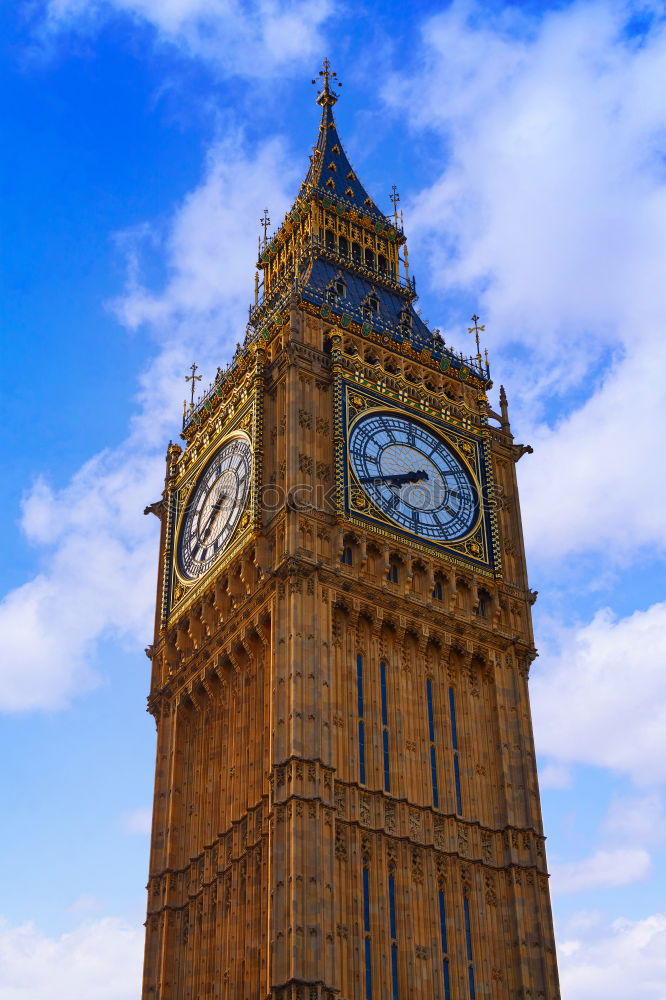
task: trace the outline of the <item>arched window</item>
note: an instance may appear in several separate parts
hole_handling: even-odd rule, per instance
[[[432,595],[433,599],[441,601],[443,600],[443,593],[442,582],[439,580],[435,581],[433,592]]]
[[[351,566],[353,563],[353,557],[352,546],[346,545],[343,550],[340,560],[341,563]]]
[[[387,573],[386,577],[387,581],[397,584],[399,580],[399,575],[398,564],[396,560],[391,560]]]
[[[478,605],[476,609],[477,615],[484,618],[488,616],[490,605],[490,598],[486,590],[480,590],[478,594]]]

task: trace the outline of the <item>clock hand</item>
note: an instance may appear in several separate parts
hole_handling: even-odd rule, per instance
[[[375,483],[385,482],[390,486],[400,486],[409,483],[414,483],[423,480],[428,480],[429,476],[427,472],[422,470],[399,474],[393,474],[381,475],[370,477],[362,477],[358,480],[362,483]]]
[[[211,505],[211,509],[205,526],[201,534],[201,540],[205,542],[210,533],[212,526],[217,515],[222,509],[224,500],[227,499],[227,494],[219,493],[215,502]]]

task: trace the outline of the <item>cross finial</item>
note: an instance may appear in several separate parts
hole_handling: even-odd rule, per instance
[[[333,86],[341,87],[342,83],[338,80],[337,73],[331,70],[331,65],[329,59],[325,58],[323,62],[323,68],[319,71],[318,76],[323,82],[323,87],[317,98],[317,102],[323,106],[328,105],[333,105],[338,99],[336,93],[330,88]],[[312,80],[312,84],[318,83],[317,78]]]
[[[478,326],[479,317],[475,314],[471,317],[471,321],[475,324],[467,329],[470,334],[474,333],[476,338],[477,356],[478,360],[481,360],[480,342],[479,333],[485,331],[485,325]]]
[[[262,226],[264,235],[263,242],[264,247],[267,242],[267,232],[271,222],[268,211],[265,207],[263,215],[260,219],[260,225]]]
[[[195,374],[198,369],[198,367],[194,362],[191,366],[191,374],[185,376],[185,380],[191,383],[191,407],[193,407],[194,403],[195,382],[201,380],[202,376]]]
[[[397,188],[397,187],[394,183],[392,186],[392,191],[389,197],[394,207],[394,221],[397,228],[398,222],[398,213],[397,206],[400,201],[400,197]]]

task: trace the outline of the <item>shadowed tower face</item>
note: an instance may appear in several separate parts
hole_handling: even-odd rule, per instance
[[[503,390],[499,414],[488,406],[489,369],[481,354],[461,359],[416,314],[405,239],[397,212],[385,217],[360,183],[342,146],[333,116],[335,79],[325,63],[318,102],[323,111],[309,171],[283,224],[260,248],[255,299],[244,344],[183,421],[184,448],[169,445],[164,498],[152,507],[162,522],[157,612],[149,706],[157,725],[157,756],[143,992],[144,1000],[469,1000],[559,997],[528,693],[528,674],[534,651],[515,467],[525,448],[513,443]]]

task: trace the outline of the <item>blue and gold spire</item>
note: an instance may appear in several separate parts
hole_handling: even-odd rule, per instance
[[[338,203],[357,209],[359,213],[385,223],[386,219],[384,215],[374,203],[357,177],[344,150],[340,140],[333,114],[333,107],[339,98],[334,89],[335,85],[341,86],[336,73],[331,71],[329,60],[325,59],[319,75],[323,80],[323,85],[316,102],[322,107],[322,114],[317,142],[314,148],[310,166],[302,187],[316,190]]]
[[[430,329],[414,305],[417,298],[414,278],[409,275],[406,238],[396,212],[397,196],[394,185],[392,198],[394,211],[388,216],[380,210],[357,177],[340,140],[333,113],[340,84],[327,59],[318,75],[322,85],[316,100],[322,110],[318,136],[307,173],[294,204],[276,233],[260,241],[254,306],[250,308],[250,328],[259,336],[269,336],[280,315],[283,322],[288,303],[297,302],[304,310],[363,337],[429,357],[440,370],[461,370],[485,384],[490,376],[480,357],[465,360],[447,347],[438,329]]]

